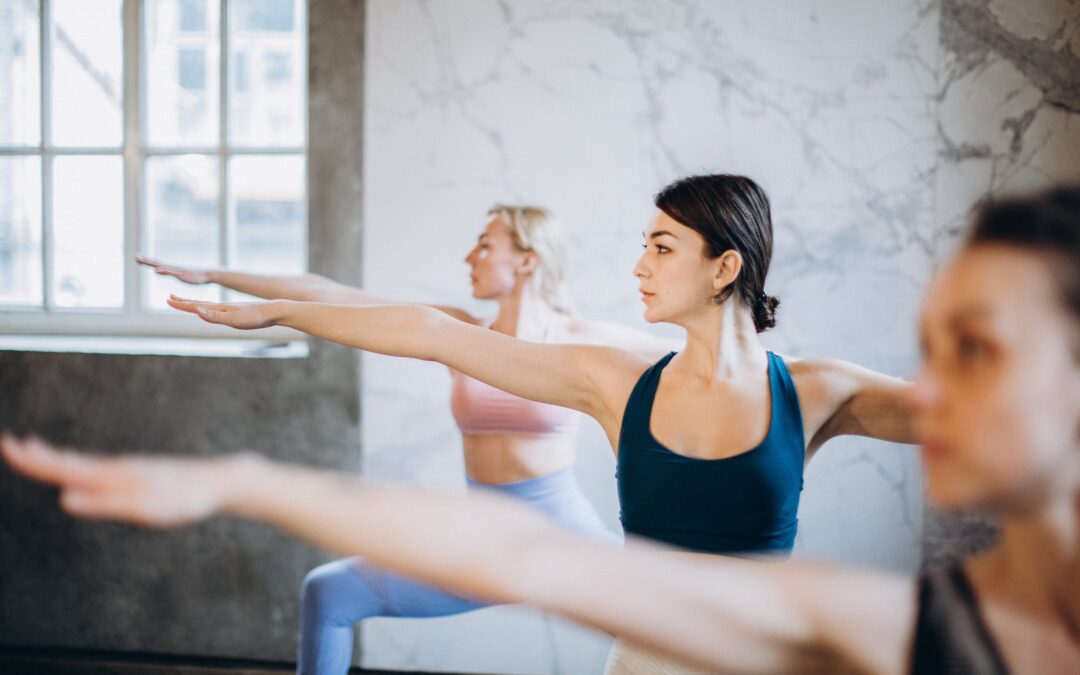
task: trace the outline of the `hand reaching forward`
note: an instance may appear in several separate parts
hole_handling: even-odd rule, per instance
[[[198,315],[202,319],[210,323],[220,324],[243,330],[269,327],[277,324],[278,309],[281,301],[238,303],[215,303],[181,298],[172,294],[167,301],[172,308]]]
[[[136,263],[150,268],[157,274],[161,276],[171,276],[185,283],[196,285],[211,283],[213,281],[211,272],[207,270],[201,270],[182,267],[168,264],[145,257],[141,256],[136,256]]]
[[[31,478],[60,488],[61,507],[72,515],[83,518],[116,520],[157,527],[177,526],[203,520],[221,511],[225,503],[224,465],[236,458],[200,459],[173,459],[130,456],[113,458],[95,456],[71,450],[61,450],[42,440],[32,437],[21,439],[5,434],[0,440],[0,449],[8,463],[17,471]]]

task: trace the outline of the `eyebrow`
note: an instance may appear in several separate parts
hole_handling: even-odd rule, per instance
[[[666,235],[678,240],[678,237],[669,231],[663,230],[658,230],[651,233],[646,237],[649,239],[654,239],[658,237]],[[642,231],[643,239],[647,235]]]
[[[984,322],[990,320],[993,316],[992,309],[984,305],[970,305],[972,306],[963,307],[951,313],[947,320],[948,325],[954,328],[970,322]]]

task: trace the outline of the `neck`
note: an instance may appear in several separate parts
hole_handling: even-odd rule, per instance
[[[1061,497],[1019,514],[1011,514],[1003,518],[1000,545],[987,556],[994,575],[1003,587],[1016,594],[1018,600],[1048,607],[1055,619],[1061,621],[1076,641],[1080,641],[1080,490],[1074,490],[1071,495]]]
[[[526,339],[535,339],[540,336],[548,320],[555,312],[537,294],[530,279],[526,277],[517,281],[509,293],[496,298],[499,308],[497,316],[491,326],[494,330]]]
[[[729,378],[748,371],[759,372],[766,362],[766,355],[759,341],[750,311],[739,302],[729,301],[720,305],[709,307],[707,311],[680,325],[687,330],[687,343],[684,352],[679,355],[686,367],[709,381]]]

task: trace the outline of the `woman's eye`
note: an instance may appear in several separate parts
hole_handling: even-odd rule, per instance
[[[657,252],[660,254],[666,253],[670,251],[671,250],[667,247],[661,245],[657,245]]]
[[[962,364],[968,365],[983,359],[987,356],[988,350],[987,346],[983,340],[971,337],[961,337],[958,342],[957,347],[957,355]]]

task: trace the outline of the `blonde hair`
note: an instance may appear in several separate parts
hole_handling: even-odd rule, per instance
[[[502,218],[508,227],[514,244],[522,251],[532,251],[537,255],[538,261],[532,275],[535,288],[543,301],[556,311],[568,315],[572,313],[572,305],[565,284],[566,252],[562,226],[549,209],[537,206],[496,204],[488,212],[489,216]]]

